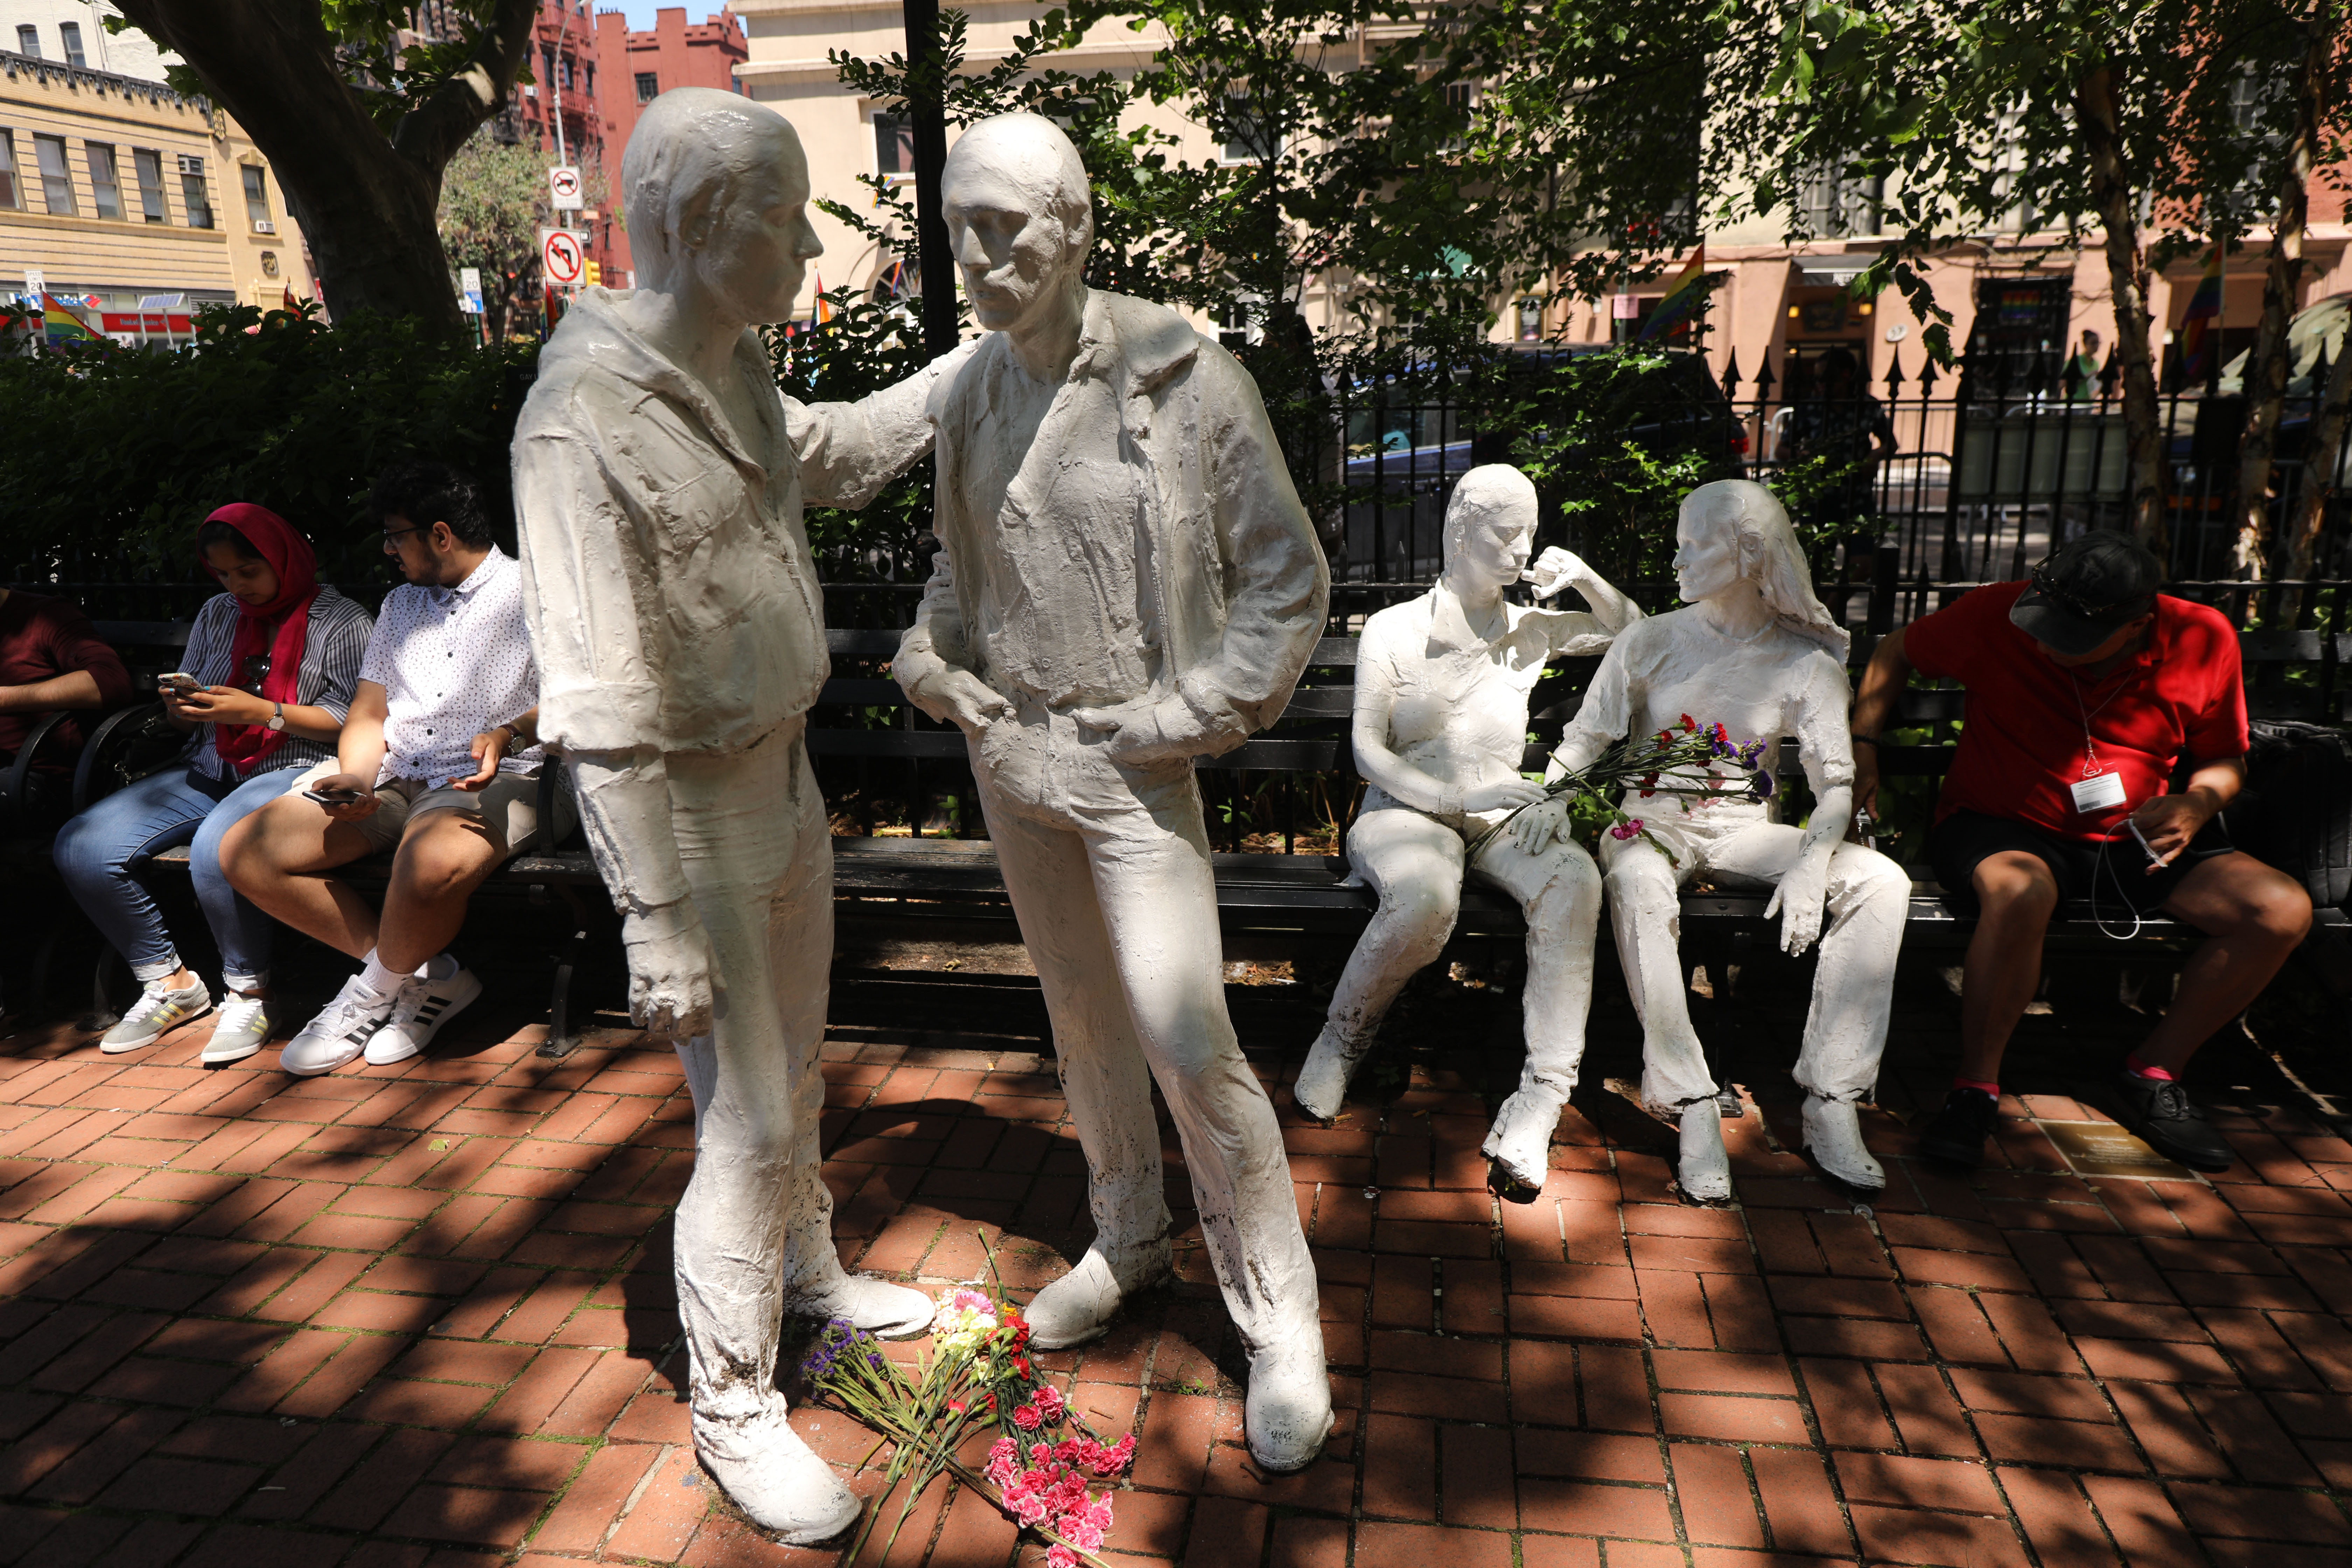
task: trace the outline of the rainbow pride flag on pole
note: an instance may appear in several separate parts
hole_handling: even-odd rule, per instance
[[[1706,297],[1704,241],[1638,333],[1637,342],[1647,342],[1686,331],[1694,312]]]
[[[96,343],[109,342],[55,296],[45,291],[41,296],[45,339],[51,346],[66,343]]]
[[[815,290],[808,331],[814,332],[830,324],[834,313],[832,306],[826,299],[821,272],[814,273]]]
[[[2183,386],[2201,384],[2207,377],[2220,340],[2223,299],[2223,247],[2217,243],[2187,307],[2179,336]]]

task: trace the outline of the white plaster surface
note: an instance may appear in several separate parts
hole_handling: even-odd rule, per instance
[[[1244,1431],[1261,1467],[1295,1470],[1318,1453],[1332,1422],[1315,1284],[1274,1108],[1240,1053],[1224,1005],[1214,889],[1192,758],[1225,752],[1280,713],[1323,626],[1328,574],[1253,383],[1230,356],[1162,306],[1086,289],[1079,274],[1092,238],[1087,178],[1075,151],[1050,121],[1013,114],[971,127],[951,151],[943,184],[946,216],[968,295],[990,337],[930,405],[939,432],[935,573],[893,669],[914,703],[966,731],[981,803],[1050,1013],[1058,1069],[1087,1163],[1096,1236],[1086,1259],[1032,1302],[1035,1342],[1045,1348],[1097,1335],[1126,1296],[1166,1271],[1169,1226],[1150,1087],[1159,1081],[1192,1175],[1209,1258],[1252,1365]]]
[[[1534,486],[1514,468],[1490,464],[1464,475],[1448,504],[1444,575],[1427,595],[1371,616],[1359,645],[1352,741],[1356,766],[1370,786],[1346,844],[1354,875],[1377,891],[1380,905],[1351,954],[1295,1091],[1302,1110],[1325,1119],[1338,1114],[1350,1074],[1372,1044],[1381,1020],[1407,980],[1438,955],[1454,925],[1465,869],[1517,899],[1528,920],[1528,977],[1522,1007],[1528,1058],[1519,1089],[1500,1109],[1485,1150],[1518,1183],[1539,1188],[1546,1177],[1550,1136],[1577,1079],[1590,997],[1601,879],[1588,852],[1548,825],[1541,834],[1506,829],[1467,859],[1469,843],[1541,792],[1519,774],[1532,690],[1553,657],[1601,654],[1642,612],[1569,552],[1550,550],[1527,572],[1538,508]],[[1501,591],[1527,575],[1542,598],[1576,587],[1590,611],[1532,608],[1507,603]]]
[[[1678,1119],[1717,1092],[1687,1011],[1679,951],[1679,888],[1702,874],[1720,887],[1773,887],[1783,950],[1796,954],[1821,942],[1811,1006],[1795,1078],[1808,1091],[1807,1127],[1824,1168],[1857,1187],[1882,1187],[1884,1174],[1862,1145],[1852,1106],[1873,1089],[1885,1039],[1910,884],[1887,857],[1843,838],[1852,817],[1846,637],[1811,594],[1805,562],[1780,502],[1754,481],[1727,480],[1696,489],[1681,507],[1675,566],[1685,607],[1644,620],[1615,641],[1556,752],[1555,769],[1583,767],[1618,737],[1678,726],[1682,715],[1727,727],[1735,742],[1765,741],[1763,766],[1771,766],[1782,737],[1793,737],[1816,803],[1806,829],[1772,822],[1767,803],[1745,800],[1694,802],[1628,793],[1621,801],[1676,858],[1643,840],[1603,839],[1601,858],[1620,956],[1644,1034],[1643,1100],[1658,1114]],[[1693,1197],[1728,1195],[1720,1137],[1685,1129],[1683,1184]]]
[[[551,338],[519,424],[513,460],[528,616],[542,679],[541,733],[571,768],[592,853],[623,914],[635,1019],[677,1039],[696,1107],[698,1159],[677,1215],[676,1279],[691,1364],[692,1431],[702,1463],[753,1521],[792,1542],[822,1541],[855,1521],[857,1501],[791,1431],[774,1373],[784,1313],[843,1316],[882,1333],[919,1331],[932,1311],[922,1292],[845,1274],[830,1237],[831,1200],[819,1177],[819,1072],[832,938],[830,831],[803,745],[804,715],[827,674],[820,602],[801,513],[805,500],[855,508],[924,453],[931,435],[922,409],[940,366],[856,404],[802,405],[780,395],[752,323],[782,319],[816,242],[803,216],[807,177],[792,129],[770,111],[715,89],[667,93],[639,122],[622,166],[642,285],[635,293],[588,289]]]

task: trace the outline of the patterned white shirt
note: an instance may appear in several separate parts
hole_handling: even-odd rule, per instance
[[[405,584],[384,599],[359,675],[387,692],[386,755],[378,779],[421,779],[434,788],[476,772],[469,746],[474,736],[516,719],[539,705],[539,682],[524,618],[520,565],[494,546],[488,556],[455,589]],[[501,771],[520,773],[536,765],[544,752],[535,746],[502,759]]]

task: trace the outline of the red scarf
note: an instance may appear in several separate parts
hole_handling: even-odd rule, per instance
[[[314,552],[309,542],[278,515],[251,503],[232,503],[219,508],[205,521],[225,522],[235,528],[276,574],[280,587],[277,598],[257,605],[236,599],[240,617],[231,648],[228,684],[237,684],[250,658],[267,651],[272,662],[258,694],[268,700],[287,704],[297,702],[299,672],[306,647],[310,606],[319,591]],[[216,724],[215,744],[218,753],[240,773],[250,773],[284,744],[286,734],[260,725]],[[282,615],[273,639],[266,623]],[[218,580],[220,574],[205,561],[205,567]]]

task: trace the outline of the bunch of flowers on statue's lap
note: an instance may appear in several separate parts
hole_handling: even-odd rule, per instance
[[[881,1435],[859,1469],[887,1444],[896,1445],[885,1479],[849,1555],[855,1562],[878,1520],[880,1503],[904,1477],[908,1482],[889,1539],[893,1542],[918,1499],[933,1481],[947,1474],[994,1500],[1007,1516],[1045,1538],[1054,1568],[1071,1568],[1083,1556],[1091,1563],[1111,1524],[1110,1494],[1088,1495],[1085,1478],[1111,1479],[1123,1472],[1134,1458],[1134,1437],[1103,1445],[1071,1407],[1060,1388],[1042,1376],[1029,1352],[1030,1326],[1016,1306],[1004,1296],[1000,1279],[994,1292],[961,1286],[940,1300],[933,1321],[931,1346],[903,1363],[886,1355],[872,1336],[839,1320],[826,1325],[801,1369],[814,1390]],[[998,1433],[985,1472],[975,1472],[954,1457],[968,1436],[992,1428]]]
[[[1629,790],[1642,800],[1661,795],[1677,798],[1685,811],[1696,810],[1723,800],[1761,801],[1771,797],[1776,785],[1771,771],[1761,765],[1765,742],[1737,742],[1720,722],[1704,726],[1685,713],[1676,727],[1614,742],[1589,764],[1546,784],[1546,798],[1567,797],[1571,808],[1583,807],[1601,818],[1610,837],[1621,842],[1643,838],[1677,865],[1676,857],[1649,831],[1645,819],[1624,811],[1622,798]],[[1486,830],[1471,847],[1473,856],[1528,806],[1520,806]]]

